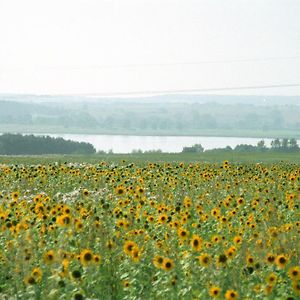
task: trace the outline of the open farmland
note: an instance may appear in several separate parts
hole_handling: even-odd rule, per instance
[[[54,162],[50,160],[40,164],[19,163],[6,162],[0,166],[0,298],[7,296],[15,299],[222,299],[299,299],[300,291],[300,213],[300,165],[289,162],[256,163],[218,162],[129,162],[121,160],[117,163],[101,161],[89,163]]]

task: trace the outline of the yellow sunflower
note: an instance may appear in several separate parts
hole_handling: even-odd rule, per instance
[[[227,290],[225,294],[225,299],[228,300],[234,300],[238,298],[238,292],[232,289],[228,290]]]
[[[217,286],[212,286],[209,290],[209,294],[212,298],[216,298],[220,295],[221,291],[221,289]]]
[[[162,269],[168,271],[172,270],[174,267],[174,261],[172,259],[168,258],[164,258],[163,261],[162,265]]]
[[[93,262],[93,255],[92,251],[88,249],[84,249],[80,254],[79,257],[80,261],[82,264],[82,265],[86,266],[92,262]]]
[[[131,255],[131,254],[134,249],[138,249],[138,245],[133,241],[129,240],[127,241],[126,241],[123,247],[124,252],[129,255]]]

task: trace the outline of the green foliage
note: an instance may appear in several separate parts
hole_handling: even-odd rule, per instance
[[[284,152],[295,152],[300,151],[300,149],[295,138],[291,138],[291,139],[284,138],[281,140],[277,138],[271,142],[271,149],[275,151]]]
[[[17,163],[19,158],[13,158],[12,164],[0,163],[0,181],[3,187],[0,192],[0,299],[140,299],[297,299],[300,270],[299,261],[299,164],[282,162],[269,164],[257,163],[234,163],[226,160],[221,163],[196,162],[192,163],[141,162],[134,163],[128,154],[129,161],[107,163],[95,155],[95,163],[86,162],[92,157],[85,156],[80,163],[75,162],[74,157],[57,156],[47,163],[39,164],[38,159],[28,158],[32,161],[26,165]],[[205,154],[186,153],[178,154],[178,158],[195,157]],[[122,156],[110,156],[116,159]]]
[[[225,148],[220,148],[211,150],[207,150],[204,152],[218,152],[220,153],[225,152],[229,152],[231,151],[235,153],[239,153],[244,152],[244,153],[265,152],[299,152],[300,150],[300,149],[297,143],[296,139],[292,138],[290,139],[284,138],[281,140],[277,138],[271,142],[271,148],[266,147],[264,140],[258,141],[257,146],[245,144],[241,144],[237,145],[233,150],[229,145]]]
[[[24,136],[20,134],[4,134],[0,136],[0,155],[31,155],[54,154],[90,154],[95,153],[95,149],[91,144],[82,142],[67,141],[62,138],[54,138],[47,136],[36,136],[32,135]]]
[[[184,147],[182,151],[184,154],[184,152],[193,153],[200,153],[204,151],[204,149],[201,144],[196,144],[190,147]]]

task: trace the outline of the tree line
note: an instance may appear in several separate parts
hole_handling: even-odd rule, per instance
[[[55,154],[92,154],[96,152],[95,148],[92,144],[83,142],[77,142],[63,139],[59,137],[55,138],[48,136],[20,135],[22,134],[4,134],[0,136],[0,155],[32,155]]]
[[[206,150],[205,152],[212,151],[223,151],[246,152],[282,152],[299,152],[300,150],[299,146],[296,139],[295,138],[287,139],[289,138],[278,139],[278,138],[271,141],[270,147],[267,147],[264,140],[259,141],[257,145],[241,144],[238,145],[234,148],[230,148],[232,147],[228,146],[225,148],[219,148],[211,150]],[[191,153],[195,153],[204,152],[204,150],[204,149],[201,144],[195,144],[194,146],[188,147],[184,147],[182,151],[184,153],[190,152]]]
[[[133,100],[125,102],[119,101],[72,103],[65,103],[58,98],[56,103],[37,103],[0,101],[0,125],[9,126],[26,126],[30,128],[29,132],[37,132],[41,127],[48,132],[71,132],[82,131],[89,132],[130,133],[142,132],[163,133],[180,133],[189,132],[194,134],[198,132],[210,130],[217,131],[231,130],[248,131],[275,131],[279,130],[292,131],[292,134],[276,134],[276,136],[295,136],[300,129],[300,105],[254,105],[238,103],[233,104],[213,103],[186,102],[184,97],[175,102],[166,102],[150,100],[144,101]]]

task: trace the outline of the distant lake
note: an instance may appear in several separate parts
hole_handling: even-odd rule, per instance
[[[190,146],[201,143],[205,150],[217,148],[223,148],[230,145],[233,149],[237,144],[243,144],[256,145],[258,141],[262,140],[262,138],[252,138],[230,137],[213,137],[191,136],[142,136],[120,135],[101,135],[71,134],[44,134],[53,137],[61,137],[67,140],[71,140],[81,142],[87,142],[92,144],[96,149],[98,151],[102,150],[107,152],[107,151],[111,150],[115,153],[130,153],[134,150],[138,150],[139,149],[143,151],[160,149],[164,152],[181,152],[184,146]],[[273,139],[264,139],[268,147]]]

